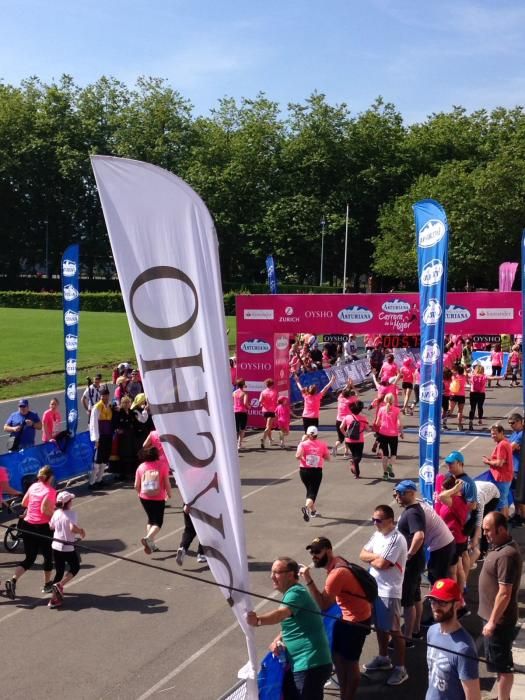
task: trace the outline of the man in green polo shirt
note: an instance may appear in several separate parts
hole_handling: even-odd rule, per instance
[[[319,608],[304,586],[299,583],[299,566],[296,561],[287,557],[282,557],[273,562],[271,573],[273,587],[283,594],[281,605],[273,611],[259,615],[252,611],[247,614],[247,623],[254,626],[281,624],[281,633],[270,645],[271,651],[277,654],[287,652],[292,666],[285,676],[283,688],[283,700],[292,700],[300,697],[309,700],[322,700],[324,692],[324,685],[330,676],[332,668],[332,661],[327,638]]]

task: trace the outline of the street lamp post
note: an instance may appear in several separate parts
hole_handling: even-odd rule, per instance
[[[324,215],[320,223],[321,223],[322,234],[321,243],[321,250],[320,273],[320,286],[324,285],[323,284],[323,274],[324,252],[324,245],[325,229],[326,221]]]

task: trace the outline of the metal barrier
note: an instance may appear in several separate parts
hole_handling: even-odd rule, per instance
[[[239,680],[235,685],[217,700],[245,700],[247,693],[247,688],[245,680]]]

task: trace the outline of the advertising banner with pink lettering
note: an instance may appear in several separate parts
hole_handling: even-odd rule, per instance
[[[163,169],[143,162],[111,157],[96,156],[91,159],[116,266],[135,350],[151,412],[168,460],[175,472],[179,490],[191,517],[211,571],[246,636],[249,656],[247,685],[249,699],[258,698],[255,676],[257,662],[253,631],[246,621],[246,613],[253,608],[248,593],[249,583],[240,483],[240,471],[236,444],[217,238],[211,217],[204,203],[185,182]],[[267,337],[272,342],[273,328]],[[264,333],[255,338],[267,338]]]

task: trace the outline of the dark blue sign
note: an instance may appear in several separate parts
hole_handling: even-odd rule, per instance
[[[79,244],[73,244],[68,247],[62,256],[62,282],[63,304],[64,347],[65,359],[65,395],[66,427],[73,437],[76,433],[78,422],[77,387],[77,359],[80,299],[79,288]]]
[[[278,294],[278,286],[276,268],[272,254],[266,257],[266,264],[268,279],[269,288],[271,294]]]
[[[420,458],[419,467],[420,487],[423,498],[431,503],[434,489],[435,478],[438,472],[443,384],[443,353],[446,299],[448,247],[448,224],[446,215],[441,205],[433,200],[421,200],[414,205],[417,242],[420,301],[420,326],[421,344],[419,454]]]

